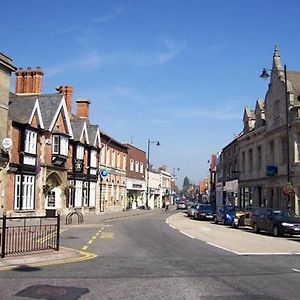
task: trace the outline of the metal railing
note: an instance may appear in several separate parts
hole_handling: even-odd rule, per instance
[[[21,217],[8,217],[4,214],[0,219],[0,257],[3,258],[7,255],[17,255],[53,249],[54,251],[59,251],[60,234],[60,215],[52,217],[43,216]],[[15,224],[19,222],[20,224]]]

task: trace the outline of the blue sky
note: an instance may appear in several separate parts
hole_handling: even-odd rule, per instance
[[[49,1],[35,0],[28,1],[14,0],[1,3],[0,36],[0,51],[11,57],[17,67],[40,66],[44,69],[43,93],[53,93],[58,85],[72,85],[74,89],[74,99],[85,97],[91,100],[90,119],[110,135],[122,142],[131,142],[142,149],[147,150],[147,138],[160,141],[161,147],[151,146],[151,162],[158,166],[166,164],[171,172],[174,166],[181,169],[177,173],[178,185],[182,187],[182,178],[187,175],[194,184],[208,174],[208,160],[211,154],[219,151],[242,130],[243,109],[247,105],[254,108],[256,99],[265,96],[267,84],[259,78],[260,71],[271,66],[274,44],[278,44],[282,61],[291,70],[300,70],[300,41],[298,37],[300,26],[299,20],[300,2],[296,0],[222,0],[154,0],[100,1],[96,0],[74,1],[53,0]]]

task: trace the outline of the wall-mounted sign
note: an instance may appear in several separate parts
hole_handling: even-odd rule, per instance
[[[103,169],[100,174],[101,174],[102,177],[106,177],[108,175],[108,171],[105,169]]]
[[[268,165],[267,167],[266,165],[266,176],[276,176],[278,172],[278,168],[277,167],[272,165]]]

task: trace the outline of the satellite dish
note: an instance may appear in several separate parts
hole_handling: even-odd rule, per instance
[[[4,138],[2,141],[2,147],[6,150],[7,150],[12,147],[12,140],[9,138]]]

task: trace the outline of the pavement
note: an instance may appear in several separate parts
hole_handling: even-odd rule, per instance
[[[68,263],[85,260],[91,259],[97,256],[92,253],[85,251],[81,251],[73,249],[60,246],[60,250],[58,251],[51,250],[45,251],[39,251],[32,253],[24,255],[9,255],[4,258],[0,258],[0,271],[10,270],[15,269],[23,270],[30,269],[31,267]],[[161,209],[145,210],[130,210],[115,212],[108,212],[97,214],[88,214],[84,215],[84,219],[82,224],[77,224],[77,217],[73,216],[72,224],[68,225],[65,224],[65,216],[62,216],[61,221],[61,231],[64,231],[66,228],[71,227],[91,226],[92,225],[101,224],[106,221],[111,220],[154,213],[161,211]]]
[[[259,234],[255,234],[252,232],[252,228],[243,227],[239,229],[234,229],[229,226],[225,226],[206,221],[201,221],[190,219],[185,213],[181,212],[169,217],[166,222],[173,228],[193,239],[198,239],[210,245],[238,255],[300,255],[300,236],[294,235],[296,236],[273,237],[272,235],[264,233]]]

